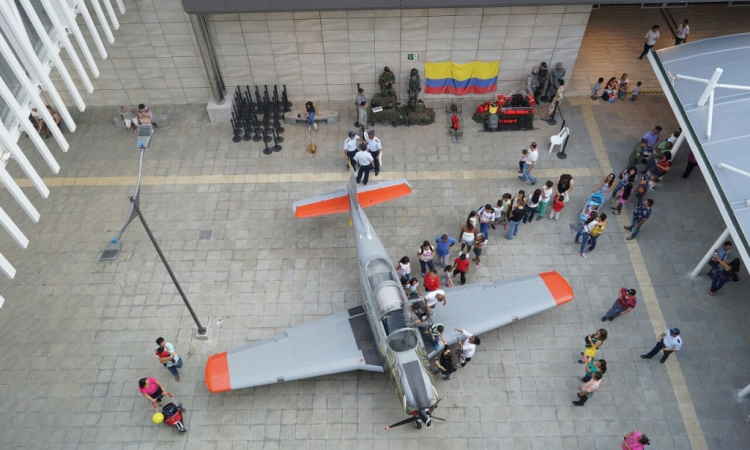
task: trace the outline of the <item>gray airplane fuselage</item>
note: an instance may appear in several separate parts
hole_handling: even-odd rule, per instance
[[[404,324],[404,308],[408,301],[395,270],[382,243],[356,199],[356,185],[350,182],[349,188],[352,223],[358,259],[358,269],[361,288],[362,302],[372,333],[384,362],[384,372],[388,375],[407,414],[414,415],[419,411],[424,411],[434,406],[438,400],[438,395],[432,384],[429,359],[419,331]]]

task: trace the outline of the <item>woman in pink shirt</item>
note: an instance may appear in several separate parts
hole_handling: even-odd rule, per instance
[[[152,377],[144,378],[139,380],[139,390],[143,396],[153,404],[155,402],[161,405],[162,398],[167,392],[163,385],[159,381]]]
[[[623,450],[644,450],[644,445],[650,445],[649,439],[644,435],[637,431],[633,431],[625,435],[621,448]]]

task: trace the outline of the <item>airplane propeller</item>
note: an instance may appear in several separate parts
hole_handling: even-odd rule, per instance
[[[396,423],[389,426],[385,427],[385,429],[391,429],[405,424],[414,422],[418,420],[420,420],[417,416],[413,416]]]
[[[417,428],[421,428],[421,423],[423,423],[430,428],[432,419],[443,421],[447,420],[442,418],[431,416],[431,412],[437,407],[437,402],[434,406],[420,410],[417,414],[413,416],[396,423],[389,426],[385,427],[385,429],[390,429],[409,423],[420,422],[415,424]],[[442,398],[437,401],[439,402]]]

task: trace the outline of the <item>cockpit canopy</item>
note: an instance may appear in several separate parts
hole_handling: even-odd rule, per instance
[[[368,262],[365,269],[365,273],[374,297],[373,302],[377,317],[381,319],[390,312],[398,310],[402,310],[404,302],[404,295],[391,264],[387,261],[381,258],[374,258]]]
[[[413,350],[419,343],[418,337],[415,330],[412,328],[404,328],[390,335],[387,340],[388,346],[393,352],[399,353]]]

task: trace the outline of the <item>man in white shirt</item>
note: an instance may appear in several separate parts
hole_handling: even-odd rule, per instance
[[[688,36],[690,31],[688,24],[688,20],[686,18],[682,23],[677,29],[676,34],[675,45],[679,45],[681,43],[686,42]]]
[[[359,184],[362,179],[364,173],[364,177],[363,184],[366,185],[368,183],[370,170],[372,169],[373,165],[373,158],[371,154],[367,149],[367,144],[361,143],[358,151],[354,158],[355,162],[359,164],[359,168],[357,176],[356,181]]]
[[[343,147],[345,156],[349,159],[349,167],[350,167],[356,170],[356,163],[354,158],[357,153],[358,141],[361,141],[360,137],[353,132],[350,131],[347,138],[345,139]]]
[[[602,377],[602,372],[595,372],[593,375],[591,380],[587,382],[583,385],[578,387],[578,394],[577,392],[578,400],[576,401],[572,401],[572,404],[578,406],[583,406],[588,400],[591,394],[592,394],[597,390],[601,383]]]
[[[524,160],[524,166],[522,171],[522,175],[518,178],[523,182],[525,182],[527,178],[531,183],[532,186],[536,184],[537,178],[533,176],[530,172],[534,168],[537,161],[539,155],[536,142],[532,142],[529,147],[529,151]]]
[[[681,349],[682,341],[680,335],[680,330],[677,328],[670,328],[658,336],[658,341],[652,350],[647,354],[641,356],[642,359],[650,359],[663,349],[663,354],[660,363],[664,363],[670,355],[670,354],[678,351]]]
[[[477,346],[480,345],[480,340],[479,338],[464,330],[457,328],[456,327],[455,331],[460,333],[467,338],[462,341],[461,342],[461,338],[457,338],[457,342],[463,358],[463,360],[461,363],[461,367],[465,367],[466,364],[471,360],[474,355]]]
[[[382,145],[380,140],[375,135],[375,131],[371,129],[368,132],[366,137],[368,149],[374,161],[374,175],[378,177],[380,170],[381,166],[380,161],[382,150]]]
[[[643,51],[638,58],[640,60],[647,55],[648,51],[656,44],[656,40],[660,37],[659,29],[659,25],[654,25],[645,36],[645,41]]]
[[[431,291],[426,294],[424,300],[426,305],[431,309],[432,309],[436,306],[439,301],[444,305],[448,304],[445,295],[445,291],[438,289],[439,290]]]

